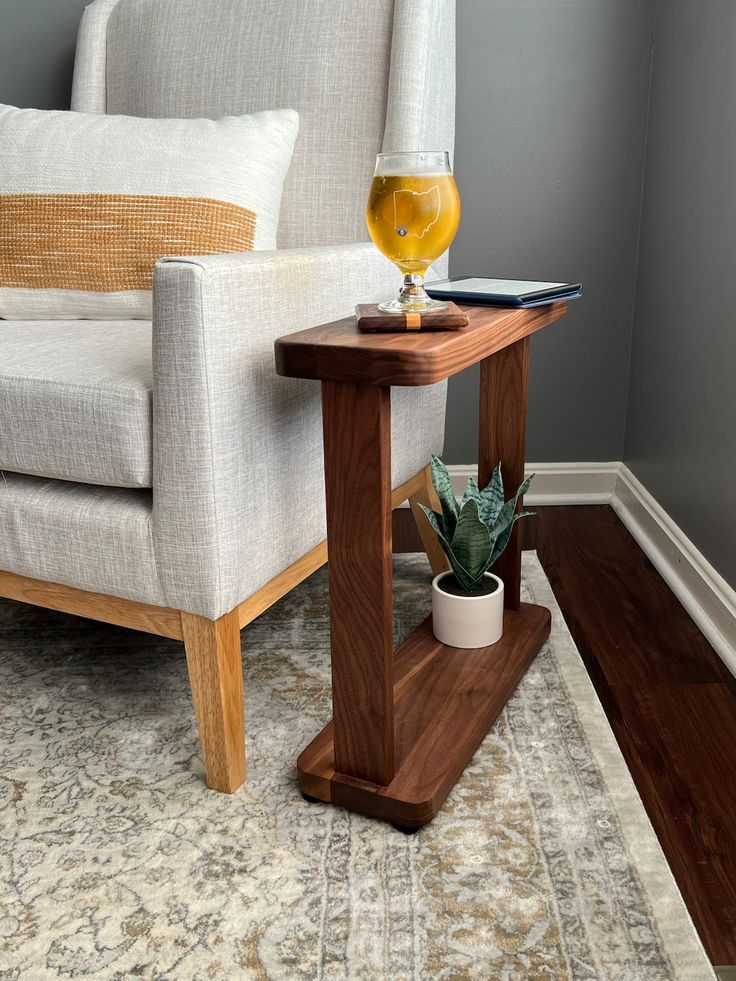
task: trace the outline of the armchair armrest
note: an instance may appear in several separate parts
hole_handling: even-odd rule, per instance
[[[352,245],[161,260],[154,272],[153,357],[153,504],[152,533],[157,564],[168,606],[215,619],[230,610],[324,538],[320,392],[314,383],[279,378],[274,371],[273,342],[278,336],[351,314],[356,301],[375,302],[398,288],[398,271],[369,243]]]

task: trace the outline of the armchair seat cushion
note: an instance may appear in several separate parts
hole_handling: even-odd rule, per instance
[[[0,321],[0,470],[114,487],[152,487],[152,388],[151,325],[149,321],[55,321]]]

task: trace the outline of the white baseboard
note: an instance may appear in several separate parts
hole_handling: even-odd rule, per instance
[[[616,462],[600,463],[527,463],[526,474],[535,473],[534,479],[524,502],[532,506],[583,504],[609,504],[615,487],[616,478],[620,464]],[[477,467],[450,464],[449,469],[456,495],[461,498],[469,475],[477,478]]]
[[[628,468],[621,462],[603,463],[528,463],[525,471],[536,475],[525,501],[528,505],[610,504],[666,582],[732,673],[736,676],[736,591],[725,581]],[[477,477],[477,467],[452,464],[449,468],[456,495],[462,495],[468,476]]]

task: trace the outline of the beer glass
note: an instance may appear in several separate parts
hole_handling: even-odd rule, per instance
[[[371,237],[378,249],[404,273],[404,284],[397,298],[379,304],[380,311],[400,313],[446,310],[447,304],[429,297],[424,288],[424,277],[429,266],[448,249],[458,229],[461,211],[459,196],[446,151],[387,152],[378,154],[366,211],[367,226]]]

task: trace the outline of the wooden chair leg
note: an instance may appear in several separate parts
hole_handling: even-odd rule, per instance
[[[204,760],[207,784],[211,789],[231,794],[245,781],[246,769],[244,723],[244,699],[238,609],[214,621],[182,611],[182,628],[190,682]]]
[[[434,574],[437,575],[449,569],[449,563],[425,515],[419,507],[419,502],[439,512],[440,506],[431,479],[431,469],[428,465],[423,471],[424,479],[422,486],[416,493],[409,498],[410,507],[425,551]]]

